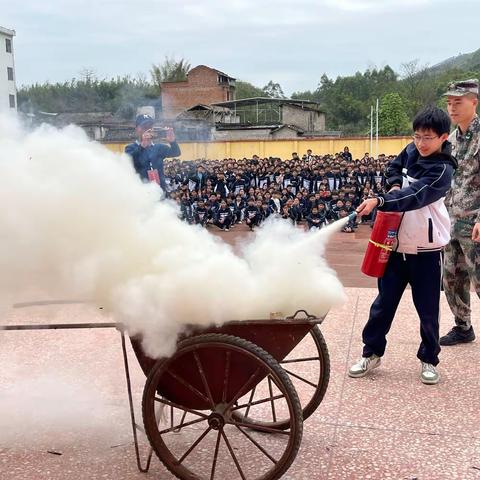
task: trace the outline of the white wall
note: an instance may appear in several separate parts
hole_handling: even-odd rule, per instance
[[[15,32],[2,27],[0,27],[0,110],[10,109],[9,95],[15,95],[15,109],[17,108],[16,81],[14,59],[14,43],[13,39]],[[11,40],[12,52],[8,53],[6,50],[6,40],[7,38]],[[13,68],[13,80],[8,80],[7,71],[7,67]]]

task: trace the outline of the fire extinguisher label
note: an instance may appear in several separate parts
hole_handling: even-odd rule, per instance
[[[394,230],[389,230],[387,234],[384,244],[384,246],[388,248],[382,248],[382,249],[379,256],[379,263],[387,263],[389,258],[391,249],[393,244],[394,244],[396,237],[396,231]]]

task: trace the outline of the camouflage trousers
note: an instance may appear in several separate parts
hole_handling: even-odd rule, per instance
[[[467,237],[459,237],[452,237],[450,242],[445,248],[444,277],[443,284],[447,300],[454,316],[456,325],[464,329],[469,329],[471,325],[470,288],[472,285],[480,299],[480,244]]]

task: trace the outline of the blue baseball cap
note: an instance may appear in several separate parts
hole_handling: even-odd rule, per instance
[[[147,114],[141,114],[143,115],[138,115],[136,118],[136,127],[143,127],[148,125],[153,126],[154,122],[153,118]]]

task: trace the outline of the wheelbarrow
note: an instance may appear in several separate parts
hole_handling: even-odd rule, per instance
[[[328,385],[330,369],[328,349],[318,326],[324,320],[299,309],[293,316],[280,319],[232,321],[219,327],[203,328],[191,328],[179,339],[175,353],[170,357],[156,360],[148,357],[141,348],[141,338],[132,338],[131,343],[140,365],[147,378],[142,397],[143,428],[136,422],[126,343],[126,333],[121,325],[114,323],[90,324],[10,325],[2,328],[8,330],[63,329],[78,328],[115,328],[120,329],[137,465],[141,472],[149,471],[153,452],[171,473],[183,480],[217,479],[270,480],[281,478],[294,461],[301,444],[304,421],[313,413],[322,401]],[[145,466],[142,465],[139,450],[138,431],[145,432],[151,447]],[[303,385],[300,399],[294,384]]]

